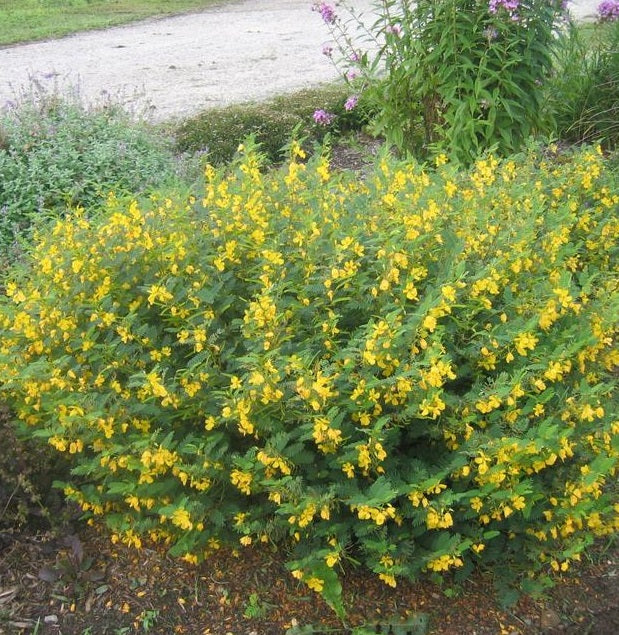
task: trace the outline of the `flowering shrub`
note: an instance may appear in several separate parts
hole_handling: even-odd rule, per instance
[[[551,70],[558,21],[565,15],[561,0],[417,0],[376,0],[376,21],[372,25],[345,3],[340,16],[330,3],[318,2],[315,6],[330,30],[340,53],[336,63],[356,94],[362,92],[365,101],[379,112],[373,124],[375,130],[402,151],[417,151],[423,146],[441,148],[462,162],[469,162],[483,150],[495,147],[500,154],[519,150],[530,133],[547,130],[548,123],[542,109],[544,84]]]
[[[616,530],[618,514],[607,482],[616,471],[619,424],[611,399],[617,383],[617,280],[613,256],[619,231],[617,186],[597,151],[586,149],[571,157],[531,153],[513,160],[479,159],[469,173],[459,173],[440,155],[436,171],[383,157],[364,181],[351,173],[332,174],[324,155],[304,163],[303,151],[293,143],[288,165],[263,175],[252,148],[226,172],[207,167],[205,190],[199,201],[155,200],[143,205],[109,198],[105,211],[91,219],[77,213],[38,238],[28,265],[9,273],[0,305],[0,392],[31,432],[74,460],[74,479],[64,490],[92,518],[105,518],[114,539],[139,548],[146,539],[168,545],[171,553],[196,563],[224,544],[288,543],[291,572],[341,612],[339,565],[354,557],[392,587],[398,578],[458,571],[466,575],[474,565],[500,563],[500,575],[524,571],[523,589],[532,589],[534,576],[567,569],[593,538]]]

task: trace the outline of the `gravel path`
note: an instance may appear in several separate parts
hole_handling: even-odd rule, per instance
[[[47,90],[75,90],[88,104],[111,99],[139,112],[149,109],[154,119],[165,120],[185,116],[210,107],[245,101],[263,99],[335,79],[337,74],[332,64],[321,52],[322,45],[329,41],[329,33],[319,16],[311,11],[312,0],[232,0],[202,12],[162,19],[149,20],[122,27],[82,33],[56,40],[0,48],[0,108],[34,85]],[[573,14],[579,17],[591,15],[600,0],[574,0],[571,4]],[[352,0],[353,6],[362,11],[372,8],[374,0]]]

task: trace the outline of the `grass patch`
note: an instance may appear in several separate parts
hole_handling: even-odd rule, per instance
[[[0,45],[5,45],[28,41],[59,37],[80,31],[115,26],[154,16],[165,16],[209,7],[222,0],[18,0],[0,0],[0,23],[2,27],[0,34]]]

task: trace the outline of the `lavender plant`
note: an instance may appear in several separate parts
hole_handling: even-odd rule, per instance
[[[440,149],[461,162],[469,162],[482,151],[491,148],[502,154],[518,151],[532,133],[550,129],[542,108],[544,85],[551,71],[556,27],[566,14],[562,0],[381,0],[375,3],[375,20],[371,24],[351,6],[343,2],[337,8],[326,2],[317,2],[314,7],[329,28],[340,56],[334,60],[354,92],[377,111],[372,130],[403,152],[417,152],[422,148]],[[365,50],[358,50],[359,41]]]

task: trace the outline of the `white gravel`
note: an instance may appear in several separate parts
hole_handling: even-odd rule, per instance
[[[82,33],[55,40],[0,48],[0,109],[34,85],[44,90],[75,91],[87,104],[112,99],[139,113],[149,109],[154,120],[164,120],[185,116],[210,107],[245,101],[259,100],[336,79],[337,72],[328,58],[321,54],[322,46],[329,41],[329,32],[317,13],[311,12],[312,0],[231,0],[202,12],[162,19],[149,20],[122,27]],[[570,3],[573,14],[580,18],[592,15],[600,0],[576,0]],[[351,4],[361,11],[370,11],[375,0],[352,0]]]

